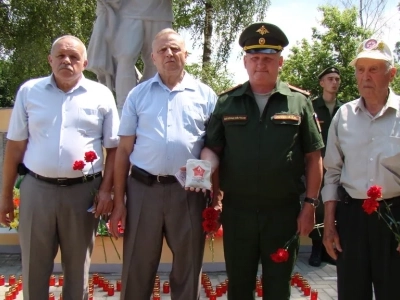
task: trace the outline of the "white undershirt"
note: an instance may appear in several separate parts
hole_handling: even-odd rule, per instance
[[[260,94],[254,93],[255,99],[259,108],[260,113],[260,117],[261,116],[267,103],[270,96],[271,96],[271,91],[270,93]]]

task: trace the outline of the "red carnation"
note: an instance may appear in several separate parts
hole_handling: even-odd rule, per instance
[[[98,158],[97,157],[97,156],[95,152],[93,151],[87,151],[89,152],[85,152],[85,155],[84,160],[89,163],[91,163]]]
[[[382,188],[379,186],[375,185],[373,186],[372,186],[368,189],[367,194],[368,197],[376,200],[382,197]]]
[[[75,161],[73,165],[73,170],[78,170],[82,171],[84,168],[85,167],[85,163],[81,160],[77,161]]]
[[[276,252],[270,255],[271,259],[276,263],[286,262],[289,258],[289,254],[287,250],[288,249],[279,248]]]
[[[207,207],[209,208],[205,208],[202,213],[202,217],[206,220],[217,220],[219,215],[219,211],[218,211],[211,207]]]
[[[371,214],[376,211],[379,206],[378,200],[377,202],[376,199],[372,198],[367,198],[369,199],[364,200],[362,207],[367,214]]]
[[[218,230],[219,226],[218,222],[215,220],[205,220],[202,222],[203,230],[208,233],[210,232],[214,232]]]

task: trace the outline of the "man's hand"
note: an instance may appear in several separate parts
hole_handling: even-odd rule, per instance
[[[191,187],[185,187],[186,192],[187,191],[191,191],[200,192],[200,191],[204,193],[206,193],[207,189],[203,189]],[[186,172],[186,166],[184,166],[179,169],[183,172]]]
[[[121,223],[121,228],[125,230],[126,218],[126,214],[127,214],[126,210],[126,206],[124,204],[120,204],[115,206],[111,214],[109,219],[110,225],[109,232],[116,238],[120,237],[119,236],[118,225],[120,221]]]
[[[95,197],[95,208],[94,213],[95,211],[95,217],[98,218],[99,216],[106,215],[106,216],[112,212],[113,208],[113,201],[111,196],[111,192],[107,192],[99,190]]]
[[[315,209],[313,205],[309,203],[304,203],[304,205],[297,219],[297,222],[298,232],[300,236],[308,236],[313,229],[314,229],[315,221]]]
[[[326,251],[332,258],[336,260],[337,258],[337,251],[342,252],[342,249],[340,243],[339,236],[337,232],[334,220],[325,220],[324,222],[324,226],[323,243],[326,249]]]
[[[14,220],[14,211],[13,196],[5,196],[3,195],[0,202],[0,224],[4,225],[8,227],[9,227],[10,223]]]

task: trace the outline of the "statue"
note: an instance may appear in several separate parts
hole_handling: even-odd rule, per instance
[[[139,80],[144,81],[152,77],[156,73],[156,69],[153,64],[151,56],[152,46],[152,41],[155,35],[164,28],[171,28],[173,19],[172,6],[172,0],[97,0],[96,18],[88,48],[88,63],[87,70],[94,72],[97,75],[98,81],[104,84],[116,93],[117,106],[119,113],[121,113],[125,100],[130,90],[138,84]],[[144,64],[144,69],[143,76],[140,77],[140,73],[135,66],[140,54]]]

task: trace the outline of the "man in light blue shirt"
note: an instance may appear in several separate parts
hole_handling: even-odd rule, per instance
[[[124,255],[121,299],[129,299],[146,300],[150,298],[161,254],[164,236],[174,256],[170,282],[173,300],[199,299],[199,284],[204,248],[204,234],[202,226],[202,211],[207,204],[203,193],[186,191],[177,181],[174,175],[190,159],[198,159],[204,142],[206,123],[214,108],[217,97],[211,88],[196,80],[184,70],[187,54],[182,37],[171,29],[165,29],[158,33],[154,39],[152,57],[158,72],[154,77],[136,87],[130,92],[123,108],[119,133],[121,140],[117,152],[115,165],[116,175],[114,182],[114,210],[111,216],[111,232],[118,237],[117,225],[120,220],[125,228],[124,237]],[[125,207],[124,198],[125,189],[127,194],[127,201]],[[127,178],[130,164],[132,166],[131,175]]]

